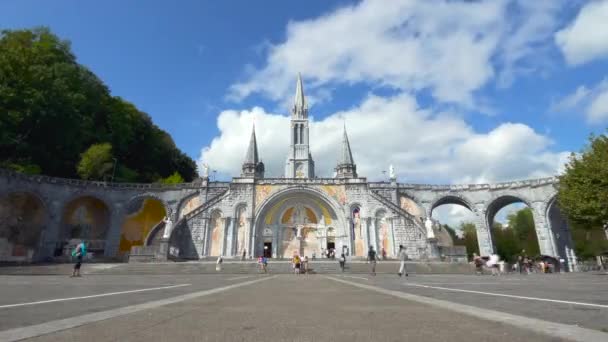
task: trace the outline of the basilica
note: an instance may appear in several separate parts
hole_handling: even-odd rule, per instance
[[[451,239],[446,231],[436,231],[434,222],[426,217],[426,212],[411,199],[396,192],[396,179],[391,166],[391,183],[368,183],[366,179],[358,175],[346,130],[344,130],[341,146],[336,147],[337,160],[333,178],[319,178],[315,176],[315,164],[310,149],[308,107],[301,78],[298,76],[294,101],[291,113],[290,138],[289,150],[286,157],[284,178],[264,178],[265,167],[260,158],[254,129],[251,134],[240,177],[234,178],[225,191],[204,201],[211,204],[203,210],[194,210],[182,217],[176,225],[171,227],[170,253],[181,257],[196,258],[222,255],[231,257],[264,255],[273,258],[289,258],[296,254],[311,257],[329,251],[356,257],[365,257],[370,247],[375,249],[379,255],[395,256],[399,245],[404,245],[412,258],[426,258],[437,257],[440,247],[452,247]]]
[[[488,184],[415,184],[399,183],[391,166],[388,181],[371,182],[358,173],[346,129],[342,133],[342,142],[336,148],[335,172],[332,178],[316,178],[314,158],[310,150],[308,107],[301,78],[298,76],[289,129],[289,145],[283,177],[267,179],[253,128],[244,156],[240,175],[228,181],[211,181],[206,168],[195,182],[173,185],[112,183],[27,175],[0,169],[0,261],[34,261],[65,257],[79,241],[86,240],[94,257],[160,260],[198,260],[208,258],[252,258],[263,255],[272,258],[291,258],[294,254],[311,257],[328,250],[354,258],[365,258],[370,247],[388,258],[396,256],[400,245],[405,246],[408,257],[413,260],[455,260],[467,254],[462,247],[454,247],[449,233],[431,217],[435,208],[445,204],[457,204],[471,211],[477,235],[479,254],[488,256],[496,251],[490,228],[497,212],[511,203],[523,203],[531,209],[541,254],[574,261],[573,245],[567,222],[560,213],[556,199],[557,178],[553,177]]]

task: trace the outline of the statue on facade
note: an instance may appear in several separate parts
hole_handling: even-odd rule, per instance
[[[431,239],[435,238],[433,230],[433,223],[429,216],[426,220],[425,223],[426,231],[427,235],[427,239]]]
[[[209,176],[209,166],[207,164],[203,164],[203,178],[208,178]]]
[[[170,212],[163,220],[164,223],[165,221],[165,225],[163,235],[163,239],[167,239],[170,238],[171,233],[173,224],[170,218]]]
[[[394,168],[392,164],[389,167],[389,176],[391,180],[396,179],[396,176]]]

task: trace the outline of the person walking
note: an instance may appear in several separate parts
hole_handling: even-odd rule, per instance
[[[374,251],[373,246],[370,246],[369,249],[368,253],[367,260],[370,265],[370,274],[374,276],[376,275],[376,270],[375,272],[377,259],[376,251]]]
[[[222,267],[223,259],[221,255],[219,256],[218,257],[218,258],[216,262],[216,271],[220,272],[222,269]]]
[[[268,258],[266,256],[262,256],[262,269],[264,273],[267,273]]]
[[[404,273],[406,278],[408,275],[405,262],[407,259],[407,254],[405,249],[403,245],[399,245],[399,251],[398,255],[400,262],[400,267],[398,273],[398,274],[401,277]]]
[[[301,264],[301,260],[299,256],[299,255],[295,254],[292,260],[294,271],[295,274],[300,274]]]
[[[303,261],[303,269],[305,274],[308,274],[309,269],[308,267],[309,263],[308,256],[304,256]]]
[[[243,249],[241,260],[242,261],[244,261],[246,258],[246,249]]]
[[[345,268],[345,264],[346,258],[345,260],[345,255],[346,254],[342,253],[339,260],[340,267],[342,272],[344,272]]]
[[[473,253],[473,262],[475,266],[475,271],[476,275],[482,275],[483,273],[483,262],[482,258],[475,253]]]
[[[83,258],[86,254],[86,245],[84,240],[82,240],[76,247],[73,251],[71,256],[76,258],[76,263],[75,263],[71,277],[81,277],[80,271]]]

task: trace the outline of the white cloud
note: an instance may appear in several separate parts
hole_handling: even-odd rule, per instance
[[[591,1],[582,8],[576,18],[566,27],[555,34],[555,42],[561,50],[565,57],[568,64],[577,65],[585,63],[595,59],[604,58],[608,58],[608,30],[607,26],[608,18],[608,0],[602,0],[600,1]]]
[[[509,83],[514,74],[520,71],[519,63],[534,54],[532,47],[551,34],[555,25],[555,13],[562,1],[544,1],[504,0],[485,1],[395,0],[388,7],[384,0],[367,0],[355,5],[341,8],[317,18],[288,24],[285,41],[270,46],[264,66],[249,71],[247,80],[232,85],[230,97],[239,100],[253,93],[261,93],[278,102],[289,97],[295,76],[299,71],[310,81],[313,98],[318,87],[336,83],[343,84],[361,83],[388,86],[400,90],[417,91],[428,89],[437,100],[470,106],[474,105],[474,93],[495,76],[496,72],[493,57],[499,55],[502,83]],[[517,20],[509,23],[514,16]]]
[[[319,121],[311,119],[311,148],[318,176],[332,176],[341,144],[342,126],[345,119],[355,161],[360,175],[376,180],[382,177],[382,171],[387,169],[389,164],[393,164],[401,181],[438,183],[445,182],[486,182],[541,177],[556,174],[567,157],[567,152],[556,153],[549,151],[552,141],[522,123],[504,123],[488,132],[477,132],[460,117],[451,113],[421,109],[411,95],[402,94],[387,98],[370,95],[359,105],[349,110],[335,113]],[[238,175],[245,153],[249,139],[253,117],[255,118],[260,155],[266,164],[267,176],[282,177],[287,154],[289,117],[266,112],[259,107],[249,110],[239,112],[230,110],[221,112],[218,118],[219,135],[201,152],[200,163],[208,163],[212,168],[226,175]]]
[[[498,85],[502,87],[510,86],[518,74],[527,74],[542,68],[548,62],[545,58],[530,59],[528,57],[550,48],[551,38],[559,24],[558,15],[564,2],[560,0],[542,1],[517,0],[512,2],[512,9],[509,13],[507,23],[508,29],[497,55],[502,67],[498,75]]]
[[[446,224],[455,229],[458,236],[462,237],[462,231],[460,228],[461,223],[475,222],[476,218],[474,214],[469,210],[462,206],[454,204],[446,204],[438,207],[434,210],[432,214],[433,218],[437,220],[442,224]]]
[[[591,124],[599,124],[608,122],[608,79],[605,79],[596,85],[590,88],[584,85],[579,86],[573,93],[566,96],[552,105],[551,110],[555,112],[567,112],[572,111],[579,112],[585,115],[587,122]]]

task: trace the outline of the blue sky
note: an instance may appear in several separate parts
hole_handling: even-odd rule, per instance
[[[388,7],[384,1],[160,1],[9,0],[0,2],[0,28],[13,29],[47,25],[59,36],[70,41],[80,63],[89,66],[109,87],[114,95],[123,97],[151,116],[156,124],[170,133],[179,147],[198,162],[207,164],[223,178],[238,174],[251,127],[255,119],[261,155],[271,176],[281,176],[286,153],[288,114],[298,72],[302,72],[310,105],[312,148],[319,175],[330,176],[336,160],[342,127],[346,123],[359,172],[371,179],[380,179],[390,163],[394,165],[400,181],[434,183],[489,182],[550,176],[559,173],[569,151],[580,151],[590,133],[603,133],[608,122],[608,1],[552,1],[496,0],[490,1],[396,0]]]

